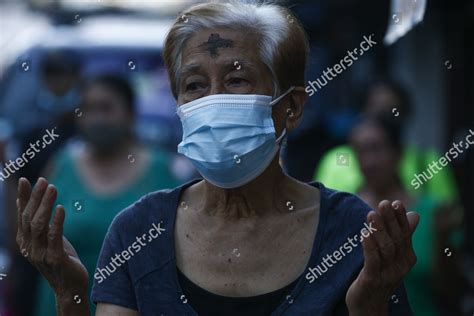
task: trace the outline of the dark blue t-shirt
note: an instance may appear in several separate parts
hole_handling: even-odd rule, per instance
[[[94,278],[92,301],[113,304],[136,310],[142,315],[197,315],[188,302],[179,284],[176,263],[174,240],[174,229],[177,210],[181,192],[197,181],[193,181],[175,189],[151,192],[117,215],[111,225],[104,241]],[[371,232],[369,225],[365,224],[370,207],[354,195],[325,188],[320,182],[312,185],[320,189],[321,199],[319,222],[309,263],[293,290],[271,315],[349,315],[344,301],[346,292],[359,273],[363,265],[363,250],[360,242],[361,230],[365,228],[364,235]],[[412,315],[403,284],[393,295],[389,306],[391,315],[406,316]]]

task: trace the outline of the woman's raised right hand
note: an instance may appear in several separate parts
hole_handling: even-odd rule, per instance
[[[52,221],[52,211],[57,195],[57,189],[52,185],[48,185],[47,179],[39,178],[32,191],[31,185],[27,179],[21,178],[18,185],[18,197],[17,201],[18,217],[18,227],[16,241],[22,253],[39,271],[45,277],[56,294],[57,299],[64,300],[77,300],[76,295],[82,296],[87,293],[88,273],[72,246],[63,235],[63,225],[65,217],[65,211],[63,206],[57,205]],[[83,302],[87,301],[87,297],[82,297]]]

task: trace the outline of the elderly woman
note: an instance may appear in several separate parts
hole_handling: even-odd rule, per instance
[[[190,159],[204,178],[171,190],[152,192],[116,216],[105,239],[96,272],[92,299],[97,305],[97,315],[411,315],[401,279],[416,261],[410,238],[420,217],[414,213],[407,213],[401,202],[382,201],[374,212],[356,196],[331,190],[318,183],[304,184],[286,175],[279,164],[279,147],[287,132],[296,128],[302,116],[305,101],[304,74],[308,45],[303,28],[287,9],[273,5],[255,5],[234,2],[196,5],[184,12],[173,26],[166,40],[164,56],[183,127],[183,139],[177,150]],[[19,182],[18,214],[19,224],[17,241],[21,250],[46,278],[56,293],[58,315],[88,315],[87,272],[72,247],[61,234],[66,210],[58,205],[53,216],[51,211],[58,192],[44,179],[39,179],[33,190],[25,178]]]

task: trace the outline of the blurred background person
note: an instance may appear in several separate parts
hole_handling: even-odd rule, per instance
[[[7,118],[14,128],[14,137],[22,144],[28,140],[32,139],[39,130],[42,136],[45,128],[50,127],[53,122],[62,115],[73,110],[80,102],[78,87],[81,75],[80,74],[81,65],[79,56],[72,49],[49,48],[42,55],[37,57],[38,61],[36,72],[38,75],[38,81],[37,85],[32,78],[28,78],[27,73],[23,78],[22,85],[11,85],[5,95],[2,106],[3,115]],[[29,67],[33,67],[30,61],[25,67],[30,71]],[[19,102],[21,105],[21,111],[19,111]],[[8,81],[4,84],[8,85]]]
[[[91,284],[103,239],[112,220],[117,213],[131,204],[148,192],[176,186],[178,182],[169,170],[170,157],[160,150],[152,150],[139,144],[133,135],[133,126],[135,111],[133,90],[126,80],[118,76],[106,74],[87,80],[82,88],[83,100],[81,107],[82,115],[77,121],[81,139],[70,143],[56,155],[48,166],[45,173],[57,186],[61,193],[58,197],[58,204],[64,205],[68,211],[68,220],[64,228],[64,234],[74,245],[89,273]],[[35,315],[55,315],[55,301],[54,294],[45,280],[41,279],[37,296]]]
[[[412,144],[402,144],[400,162],[397,166],[399,178],[405,189],[414,194],[418,194],[418,191],[423,191],[437,200],[443,202],[449,202],[458,201],[459,196],[455,180],[450,166],[446,166],[429,181],[423,184],[418,190],[411,183],[415,174],[423,170],[433,161],[438,159],[441,154],[433,150],[424,150]],[[316,170],[314,179],[325,183],[329,186],[340,190],[354,193],[362,185],[364,177],[354,153],[349,145],[341,145],[333,148],[325,153]],[[363,113],[371,115],[379,115],[390,116],[402,126],[406,125],[412,111],[409,94],[400,84],[393,81],[384,79],[369,85],[363,101],[364,106]]]
[[[40,172],[44,169],[48,161],[76,132],[74,122],[74,109],[79,107],[80,100],[79,85],[81,64],[79,55],[73,51],[65,49],[49,49],[42,58],[40,66],[40,88],[33,103],[29,104],[27,115],[22,117],[21,123],[16,121],[19,114],[24,112],[15,111],[12,119],[17,128],[15,137],[18,142],[20,154],[24,152],[45,134],[47,129],[52,130],[60,136],[36,153],[34,158],[22,167],[16,175],[17,178],[24,177],[34,181],[40,176]]]
[[[438,250],[449,244],[449,237],[456,231],[443,229],[435,224],[436,213],[442,212],[435,198],[426,192],[419,192],[415,195],[407,189],[406,184],[400,179],[399,170],[403,149],[401,133],[401,124],[393,116],[387,115],[371,116],[363,117],[358,121],[350,134],[350,144],[360,167],[362,178],[361,184],[357,189],[357,194],[372,207],[376,208],[380,200],[400,199],[410,210],[416,210],[420,215],[420,222],[413,236],[413,244],[417,258],[417,262],[406,278],[405,283],[409,300],[415,315],[426,316],[438,315],[439,307],[448,303],[436,299],[439,294],[435,291],[443,288],[443,293],[455,292],[459,294],[459,285],[451,283],[451,288],[445,283],[439,283],[447,277],[455,279],[460,279],[455,270],[450,270],[444,258],[437,256]],[[448,260],[457,260],[453,257]],[[453,312],[458,315],[459,311]],[[439,238],[441,236],[446,239]]]

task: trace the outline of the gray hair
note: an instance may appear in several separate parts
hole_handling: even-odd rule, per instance
[[[281,81],[275,68],[275,62],[283,44],[292,35],[291,28],[298,27],[304,38],[306,52],[303,57],[305,64],[308,47],[306,37],[300,23],[291,15],[290,11],[278,5],[267,2],[256,3],[255,1],[235,1],[214,2],[195,5],[181,13],[169,33],[165,42],[164,57],[171,83],[173,94],[177,97],[177,90],[182,59],[182,52],[186,42],[198,32],[203,29],[224,28],[258,34],[259,38],[257,44],[262,62],[267,66],[272,76],[274,85],[274,96],[278,95],[282,88]]]

